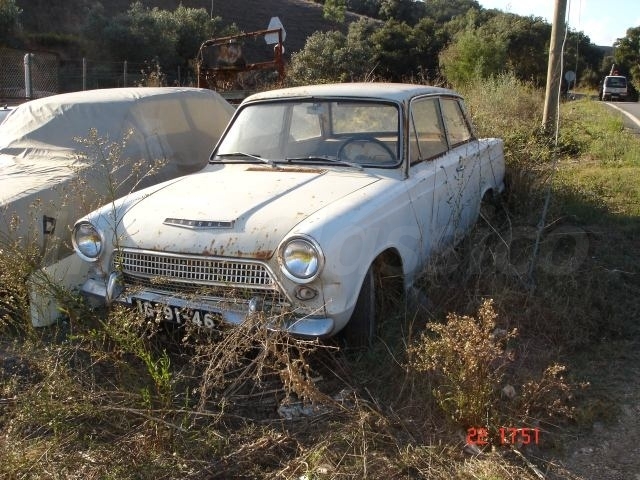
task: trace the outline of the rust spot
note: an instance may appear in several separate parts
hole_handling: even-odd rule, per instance
[[[257,166],[255,167],[249,167],[246,171],[272,172],[280,173],[284,171],[288,172],[301,173],[324,173],[326,169],[303,167],[285,167],[279,166],[275,167],[267,167]]]
[[[259,250],[255,252],[251,255],[258,259],[262,260],[266,260],[270,258],[273,254],[273,252],[269,250]]]
[[[214,246],[216,241],[217,240],[213,239],[208,247],[205,247],[203,251],[202,250],[202,255],[209,256],[217,255],[216,254],[216,250]]]
[[[300,167],[297,167],[293,168],[287,168],[286,170],[291,172],[300,173],[322,173],[326,170],[322,169],[316,169]]]
[[[273,256],[273,252],[269,250],[257,250],[253,252],[246,252],[238,250],[234,253],[237,257],[246,258],[251,258],[261,260],[267,260]]]

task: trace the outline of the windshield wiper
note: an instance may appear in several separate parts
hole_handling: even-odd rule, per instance
[[[265,163],[273,167],[276,167],[276,162],[270,159],[264,158],[258,155],[241,152],[234,152],[232,153],[218,154],[215,156],[220,158],[231,157],[246,157],[257,160],[263,163]]]
[[[343,165],[358,169],[359,170],[363,170],[363,166],[359,164],[338,159],[334,157],[324,156],[306,156],[304,157],[288,157],[284,160],[288,163],[309,161],[310,162],[327,162],[335,164]]]

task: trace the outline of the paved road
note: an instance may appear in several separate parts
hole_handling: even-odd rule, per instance
[[[640,136],[640,103],[634,102],[606,102],[607,105],[623,114],[625,126],[633,131]]]

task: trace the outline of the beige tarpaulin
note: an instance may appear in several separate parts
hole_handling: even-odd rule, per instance
[[[94,90],[57,95],[27,102],[14,110],[0,126],[0,243],[9,241],[36,242],[43,254],[45,264],[54,262],[68,253],[70,228],[76,220],[96,207],[136,189],[196,171],[206,165],[210,154],[233,113],[233,107],[214,91],[204,89],[169,87],[165,88],[125,88]]]

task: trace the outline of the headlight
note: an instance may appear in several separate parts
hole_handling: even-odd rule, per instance
[[[101,233],[89,222],[81,222],[74,226],[72,237],[73,246],[77,254],[85,261],[94,262],[99,258],[102,252],[104,243]]]
[[[308,237],[293,237],[281,245],[280,250],[280,259],[283,272],[287,278],[299,283],[308,283],[315,279],[322,269],[324,262],[324,258],[321,250],[318,244],[312,239]]]

